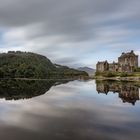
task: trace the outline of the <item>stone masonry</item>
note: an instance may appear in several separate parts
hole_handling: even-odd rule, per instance
[[[138,55],[135,54],[133,50],[130,52],[126,53],[122,53],[120,57],[118,57],[118,62],[108,63],[107,59],[106,61],[98,62],[96,65],[96,71],[99,72],[108,72],[106,71],[115,72],[134,72],[134,70],[138,68]]]

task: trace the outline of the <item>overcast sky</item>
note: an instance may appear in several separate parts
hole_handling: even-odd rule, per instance
[[[122,52],[134,50],[138,54],[140,55],[140,0],[0,0],[0,52],[4,52],[10,50],[14,50],[29,51],[39,53],[45,55],[55,63],[58,63],[63,65],[67,65],[71,67],[88,66],[94,68],[97,61],[106,60],[106,58],[110,62],[117,59],[117,58]]]

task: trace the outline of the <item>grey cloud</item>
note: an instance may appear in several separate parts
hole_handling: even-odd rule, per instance
[[[26,33],[22,37],[15,37],[11,44],[7,38],[5,40],[6,44],[0,44],[1,47],[3,45],[7,47],[5,50],[12,49],[10,48],[16,49],[16,47],[13,47],[15,43],[19,48],[23,48],[22,50],[28,50],[40,53],[49,57],[52,61],[66,65],[67,64],[71,66],[80,65],[87,60],[87,55],[84,59],[85,53],[90,56],[92,51],[94,56],[89,58],[93,58],[96,53],[104,49],[104,48],[110,52],[116,50],[120,55],[120,51],[135,47],[137,52],[139,51],[138,47],[133,42],[129,43],[128,40],[132,39],[140,35],[140,8],[139,10],[140,1],[136,0],[130,1],[132,0],[6,0],[4,1],[0,0],[1,3],[0,8],[0,29],[5,29],[6,31],[13,30],[9,38],[14,34],[17,34],[16,29],[19,28]],[[126,44],[130,44],[123,48],[122,46]],[[115,45],[117,49],[113,49]],[[94,65],[91,62],[90,66]],[[1,51],[4,48],[0,48]],[[86,63],[90,63],[89,61]]]
[[[78,41],[92,39],[94,26],[97,26],[96,23],[98,19],[104,17],[108,18],[111,14],[117,11],[125,1],[125,0],[121,1],[121,0],[117,1],[107,0],[102,1],[94,0],[85,0],[87,1],[81,0],[68,1],[64,0],[39,0],[41,1],[33,0],[28,1],[26,0],[12,0],[11,2],[7,0],[3,3],[1,3],[0,10],[0,24],[4,26],[13,27],[23,26],[37,23],[41,23],[44,25],[43,26],[41,30],[43,37],[45,34],[46,36],[57,35],[63,35],[66,40],[69,39],[74,41]],[[90,21],[92,22],[88,22],[88,19],[92,20]],[[40,37],[41,33],[38,34]]]

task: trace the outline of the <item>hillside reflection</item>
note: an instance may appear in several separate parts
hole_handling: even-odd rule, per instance
[[[135,83],[131,82],[124,82],[108,81],[96,81],[96,89],[98,93],[102,93],[107,95],[109,92],[118,93],[118,97],[121,98],[122,102],[124,103],[128,102],[126,103],[132,103],[130,104],[135,105],[136,101],[140,100],[139,99],[139,89],[138,85],[137,87]]]
[[[66,80],[60,81],[56,80],[58,81],[53,80],[49,81],[45,80],[18,80],[8,79],[6,80],[0,80],[0,98],[4,98],[6,100],[13,100],[26,99],[41,95],[45,94],[48,90],[49,91],[52,86],[54,86],[65,83],[69,82]]]

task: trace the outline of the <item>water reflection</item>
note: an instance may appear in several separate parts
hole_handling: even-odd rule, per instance
[[[96,89],[98,93],[102,93],[107,95],[109,92],[118,93],[119,98],[121,98],[123,103],[127,102],[133,104],[131,105],[135,105],[136,101],[139,100],[139,87],[134,84],[136,83],[132,82],[124,82],[108,81],[96,81]]]
[[[30,95],[27,94],[33,93],[32,97],[36,96],[35,98],[31,98],[27,100],[17,100],[15,101],[11,100],[7,101],[3,100],[0,100],[0,138],[3,140],[95,140],[140,140],[139,132],[140,134],[140,103],[139,101],[135,107],[130,104],[123,104],[118,97],[116,98],[117,87],[114,94],[108,93],[108,97],[103,94],[98,94],[96,90],[96,85],[94,80],[90,81],[82,82],[76,80],[65,84],[59,84],[63,82],[55,81],[51,83],[48,81],[0,81],[4,83],[0,85],[1,91],[0,93],[5,93],[5,97],[3,96],[5,98],[7,94],[6,93],[11,94],[15,97],[16,94],[16,98],[20,94],[22,98]],[[54,86],[51,88],[52,85],[57,85],[59,86]],[[13,93],[16,89],[18,92]],[[38,92],[42,96],[38,96]],[[104,84],[102,84],[103,88],[105,87]],[[116,87],[119,84],[116,82]],[[104,92],[101,87],[100,90]],[[112,81],[108,84],[111,85]],[[13,83],[11,87],[11,82]],[[136,86],[133,84],[129,84],[132,85]]]
[[[48,91],[49,91],[52,86],[60,85],[61,84],[66,83],[69,81],[67,80],[60,81],[58,80],[48,80],[50,81],[44,80],[18,80],[8,79],[6,80],[0,80],[0,98],[5,98],[7,100],[13,100],[26,99],[30,98],[44,94]]]
[[[6,100],[13,100],[26,99],[42,95],[49,91],[52,86],[56,86],[62,84],[67,83],[70,81],[68,80],[28,80],[17,80],[9,79],[7,80],[0,80],[0,98],[4,98]],[[135,105],[136,101],[140,100],[139,99],[139,87],[133,82],[125,82],[107,81],[100,81],[96,80],[96,89],[99,95],[100,93],[108,95],[110,92],[117,93],[118,93],[118,97],[121,98],[122,102],[125,103],[125,102],[130,103],[133,105]]]

